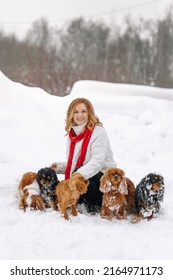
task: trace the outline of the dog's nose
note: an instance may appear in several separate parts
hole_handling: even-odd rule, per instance
[[[119,177],[120,176],[116,175],[114,177],[117,181]]]

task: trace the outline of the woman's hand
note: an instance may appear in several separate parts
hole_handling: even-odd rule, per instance
[[[51,164],[50,167],[51,168],[55,170],[56,172],[57,166],[56,162],[55,162]]]

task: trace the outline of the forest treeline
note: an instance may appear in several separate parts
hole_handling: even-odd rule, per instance
[[[25,38],[20,40],[13,34],[6,36],[2,29],[0,32],[0,70],[8,77],[13,80],[29,86],[34,86],[42,88],[51,94],[61,96],[68,95],[75,81],[82,80],[93,80],[117,83],[125,83],[147,85],[169,88],[173,88],[173,7],[171,6],[164,19],[155,21],[141,20],[135,24],[130,17],[127,18],[123,28],[115,25],[111,27],[102,22],[91,21],[87,21],[82,18],[76,19],[72,21],[67,25],[62,28],[54,28],[50,27],[48,21],[43,18],[33,23]]]

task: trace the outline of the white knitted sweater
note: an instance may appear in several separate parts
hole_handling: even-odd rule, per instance
[[[116,163],[113,158],[113,155],[108,136],[104,128],[100,126],[95,126],[89,143],[88,146],[85,159],[82,167],[81,167],[77,170],[87,179],[91,178],[92,177],[100,171],[104,173],[105,170],[110,167],[117,167]],[[80,152],[83,139],[82,140],[76,143],[73,158],[71,170],[71,174],[75,168]],[[67,161],[63,162],[57,162],[57,167],[56,172],[59,174],[64,174],[65,172]],[[78,134],[82,131],[85,124],[84,125],[73,127],[74,130],[76,134]],[[70,145],[70,140],[68,136],[67,141],[66,157],[68,158],[68,156]]]

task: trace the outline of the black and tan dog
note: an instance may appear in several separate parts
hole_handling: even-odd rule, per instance
[[[161,175],[154,173],[149,173],[148,175],[143,178],[137,186],[135,190],[135,204],[137,212],[137,217],[135,217],[132,221],[132,223],[136,223],[140,221],[142,218],[146,218],[149,220],[157,216],[160,210],[160,204],[163,200],[164,194],[164,179]]]
[[[37,181],[39,185],[40,189],[40,194],[45,204],[45,207],[52,208],[55,210],[57,210],[56,203],[56,187],[59,183],[59,181],[56,173],[53,169],[49,167],[44,167],[46,168],[41,168],[37,173]]]

